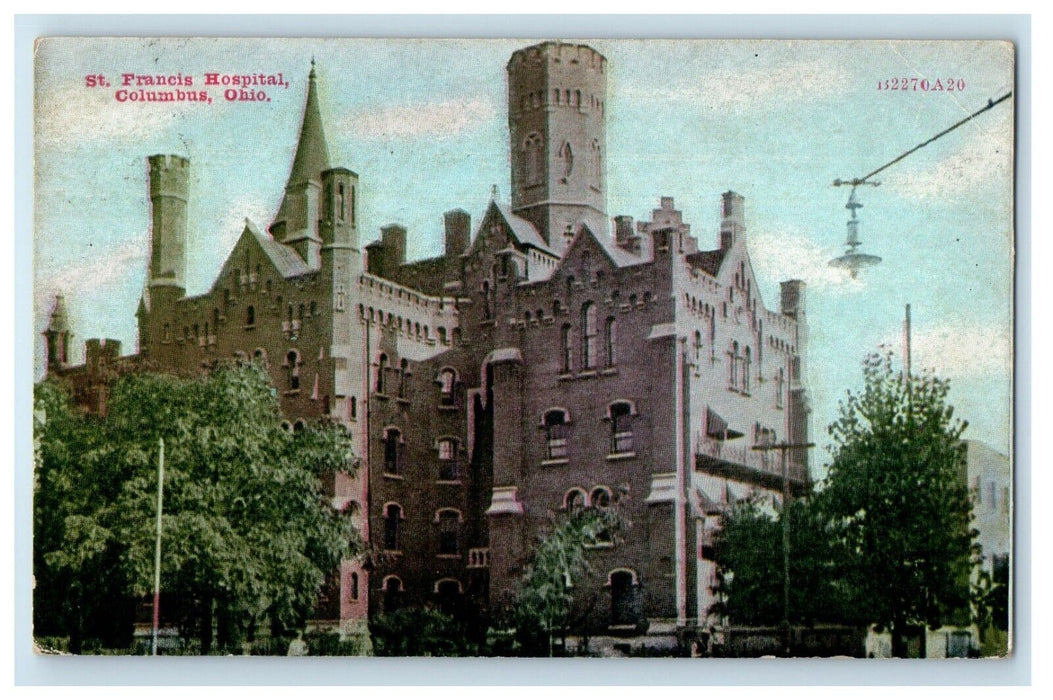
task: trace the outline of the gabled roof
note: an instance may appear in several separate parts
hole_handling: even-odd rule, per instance
[[[701,251],[687,255],[686,259],[692,266],[700,268],[711,276],[716,276],[726,256],[727,250],[719,249],[707,251]]]
[[[554,256],[559,256],[545,242],[532,223],[512,213],[510,207],[506,204],[491,200],[490,206],[495,207],[507,223],[513,234],[519,243],[537,248]]]
[[[255,239],[260,247],[268,257],[278,272],[285,278],[297,276],[310,271],[310,269],[295,250],[291,247],[275,241],[272,237],[259,231],[257,227],[246,218],[245,223],[245,232],[250,233]]]

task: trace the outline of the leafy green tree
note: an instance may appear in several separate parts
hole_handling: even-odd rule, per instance
[[[773,514],[762,509],[756,501],[745,501],[724,515],[714,543],[714,559],[718,565],[718,592],[720,600],[714,611],[726,616],[733,624],[767,626],[781,624],[788,616],[789,623],[810,625],[819,622],[848,622],[854,617],[842,581],[838,578],[835,542],[823,517],[809,500],[799,499],[790,502],[788,510],[780,509]],[[784,596],[783,521],[788,518],[790,546],[789,569],[789,607],[785,611]]]
[[[453,617],[433,608],[404,608],[391,613],[383,613],[370,622],[374,656],[473,656],[478,654],[478,648],[469,641],[469,634],[465,625]]]
[[[956,418],[946,401],[950,384],[928,373],[905,380],[892,367],[891,354],[869,356],[863,364],[864,388],[860,394],[849,393],[840,406],[840,418],[828,428],[833,441],[832,462],[816,503],[830,523],[840,555],[841,573],[853,607],[865,619],[891,631],[894,656],[904,656],[908,629],[923,625],[938,627],[969,606],[969,573],[972,562],[974,533],[970,529],[971,504],[965,478],[965,449],[960,439],[966,424]]]
[[[540,535],[535,554],[519,582],[515,598],[512,617],[521,651],[528,655],[552,655],[554,638],[557,634],[565,636],[574,599],[574,583],[584,578],[591,570],[587,554],[588,548],[599,542],[613,541],[624,524],[616,507],[604,508],[586,508],[563,512],[553,516],[551,528]]]
[[[165,448],[162,585],[166,602],[177,605],[183,637],[199,639],[202,654],[214,649],[213,629],[218,630],[220,647],[229,649],[267,623],[276,636],[302,629],[328,573],[362,548],[349,513],[332,509],[322,481],[336,472],[350,472],[356,467],[347,430],[335,422],[319,422],[294,435],[282,428],[278,401],[272,394],[267,373],[254,365],[221,366],[204,378],[188,379],[148,374],[124,376],[112,389],[106,420],[65,414],[55,409],[57,390],[47,381],[37,387],[37,402],[47,415],[42,431],[35,512],[38,528],[35,546],[41,575],[58,576],[90,591],[108,582],[120,586],[125,600],[149,594],[153,586],[158,446],[163,438]],[[57,589],[58,607],[86,609]]]

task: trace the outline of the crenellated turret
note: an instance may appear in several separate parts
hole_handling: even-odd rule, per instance
[[[176,155],[153,155],[148,158],[149,168],[149,194],[151,202],[152,224],[151,235],[152,243],[149,276],[149,287],[154,288],[169,287],[177,299],[185,294],[187,232],[187,207],[189,195],[189,160]]]
[[[606,59],[589,46],[556,42],[546,42],[514,52],[508,64],[508,101],[511,157],[512,206],[514,213],[532,222],[550,247],[561,252],[566,243],[564,232],[584,222],[594,231],[603,231],[606,225],[605,139]]]

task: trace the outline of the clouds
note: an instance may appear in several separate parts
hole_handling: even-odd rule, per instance
[[[142,240],[138,242],[94,251],[90,259],[59,266],[38,269],[34,292],[34,317],[38,327],[43,328],[46,324],[57,294],[64,294],[68,300],[98,295],[111,296],[117,291],[123,291],[134,277],[141,279],[145,271],[148,257],[148,240]]]
[[[754,268],[761,278],[772,280],[803,279],[811,289],[849,294],[859,292],[865,287],[862,278],[852,278],[846,270],[829,266],[828,261],[841,253],[839,251],[823,249],[809,238],[799,234],[785,232],[751,234],[749,241],[750,257]]]
[[[426,137],[442,137],[460,134],[497,117],[499,109],[491,102],[478,96],[444,101],[390,106],[368,111],[361,111],[351,115],[342,122],[341,127],[355,137],[369,139]]]
[[[839,65],[824,61],[807,59],[785,61],[732,70],[725,68],[710,68],[702,73],[691,76],[690,83],[655,89],[651,86],[631,86],[628,91],[630,98],[667,101],[697,105],[713,110],[738,112],[748,110],[770,111],[788,103],[822,98],[836,92],[842,91],[848,79],[848,73]]]
[[[937,200],[954,201],[969,197],[975,197],[978,191],[985,191],[993,187],[1005,190],[1007,184],[1011,183],[1013,158],[1012,147],[1013,130],[1011,105],[1004,104],[995,107],[996,113],[986,113],[977,118],[986,122],[972,122],[956,133],[960,145],[942,157],[926,163],[923,159],[909,169],[887,174],[882,182],[898,194],[911,199],[927,201]],[[954,133],[944,138],[954,139]],[[922,150],[917,156],[924,155]]]
[[[95,144],[117,144],[121,145],[153,143],[175,123],[204,109],[214,110],[218,105],[207,105],[197,102],[118,102],[114,96],[114,89],[100,88],[89,89],[79,82],[68,82],[51,90],[38,92],[35,108],[36,144],[39,150],[65,150]]]
[[[1012,327],[1008,324],[1004,326],[949,321],[933,326],[912,329],[912,367],[914,371],[933,369],[938,376],[951,379],[1009,379],[1012,369]],[[885,344],[894,348],[902,348],[902,330],[887,334]]]

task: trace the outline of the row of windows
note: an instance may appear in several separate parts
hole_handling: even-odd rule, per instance
[[[601,354],[599,329],[596,304],[590,301],[582,305],[580,316],[579,353],[579,367],[582,371],[596,369],[601,362],[607,369],[616,365],[616,321],[614,317],[608,317],[603,325],[602,350]],[[574,334],[571,324],[564,324],[561,329],[560,344],[560,372],[565,374],[574,370]]]
[[[626,401],[616,401],[609,404],[606,419],[610,424],[610,437],[609,450],[611,455],[631,454],[635,451],[633,423],[637,415],[633,403]],[[546,411],[542,418],[542,427],[545,433],[545,458],[550,461],[563,460],[569,458],[570,415],[564,408],[554,408]]]
[[[415,322],[392,313],[359,304],[359,311],[360,319],[370,323],[397,329],[400,334],[412,336],[419,340],[428,341],[432,340],[429,326],[418,321]],[[441,326],[436,329],[438,336],[438,342],[443,345],[447,345],[449,341],[446,327]]]
[[[458,579],[450,578],[441,578],[434,583],[433,592],[437,597],[440,610],[449,614],[457,603],[458,598],[463,592],[463,587]],[[382,581],[383,609],[384,613],[393,613],[401,608],[405,589],[402,581],[397,575],[388,575]]]
[[[578,89],[565,89],[553,88],[550,93],[546,91],[536,91],[520,96],[520,109],[523,110],[540,108],[543,104],[548,105],[579,107],[584,106],[582,91]],[[588,95],[588,102],[591,107],[602,111],[605,102],[594,95]]]
[[[406,473],[405,456],[406,449],[401,430],[397,428],[387,428],[384,433],[383,441],[384,449],[384,457],[383,470],[385,474],[393,476],[402,476]],[[452,482],[460,480],[459,439],[446,437],[438,439],[436,446],[439,464],[438,473],[438,480]]]
[[[460,547],[460,527],[463,521],[463,516],[459,510],[452,508],[441,508],[435,512],[433,522],[437,527],[437,551],[439,555],[458,555]],[[401,550],[403,530],[403,524],[406,519],[404,508],[399,504],[393,502],[385,504],[383,512],[384,517],[383,548],[388,551],[396,552]]]

